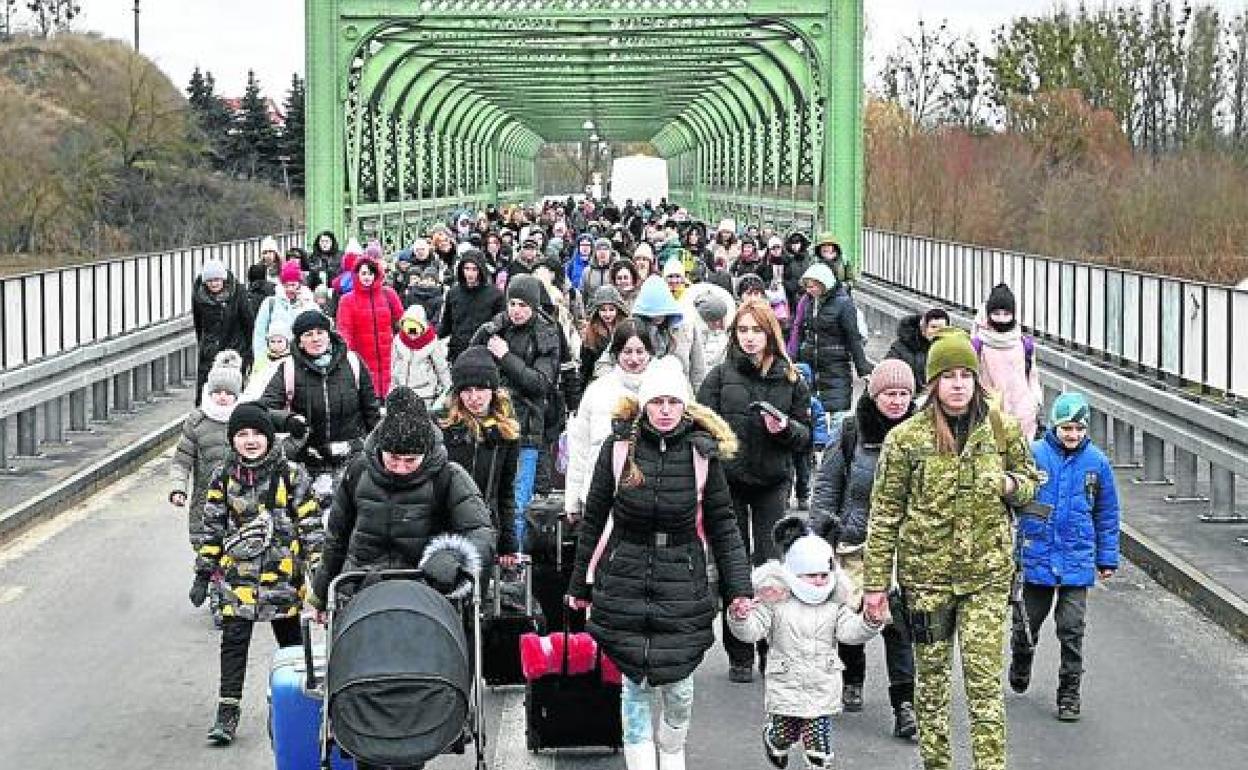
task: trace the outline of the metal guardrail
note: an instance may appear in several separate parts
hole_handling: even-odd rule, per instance
[[[863,274],[974,314],[995,284],[1005,282],[1015,290],[1020,322],[1041,337],[1075,350],[1089,351],[1202,391],[1239,399],[1248,398],[1248,332],[1236,326],[1248,318],[1248,291],[1234,288],[1061,259],[943,241],[918,236],[868,229],[864,230]]]
[[[224,262],[243,283],[247,267],[258,258],[261,239],[257,238],[105,260],[81,265],[22,274],[0,280],[0,372],[9,370],[86,345],[184,316],[190,312],[193,280],[206,260],[216,258]],[[303,245],[303,232],[275,235],[280,250]]]
[[[1210,523],[1246,523],[1248,518],[1238,513],[1235,504],[1235,476],[1248,476],[1248,422],[1235,416],[1235,412],[1156,387],[1154,383],[1105,366],[1103,361],[1089,360],[1078,352],[1042,345],[1036,351],[1041,381],[1049,402],[1060,392],[1075,390],[1085,394],[1093,408],[1091,432],[1095,441],[1107,449],[1110,445],[1110,421],[1112,417],[1112,459],[1116,466],[1142,468],[1139,483],[1175,486],[1174,493],[1166,498],[1171,502],[1205,502],[1197,488],[1198,462],[1210,464],[1211,510],[1200,519]],[[894,322],[907,313],[922,313],[933,305],[918,293],[898,288],[869,277],[862,277],[854,296],[877,327],[887,319]],[[1166,477],[1166,445],[1174,447],[1174,480]],[[970,328],[972,315],[955,310],[951,315],[963,328]],[[1142,433],[1142,463],[1136,460],[1136,431]]]

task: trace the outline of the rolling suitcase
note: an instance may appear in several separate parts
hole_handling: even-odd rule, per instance
[[[533,593],[546,619],[563,615],[563,601],[571,578],[577,542],[576,529],[568,527],[563,517],[563,495],[552,495],[540,505],[533,506],[528,513],[530,530],[532,534],[529,552],[533,559]],[[582,631],[584,627],[583,614],[571,619],[570,631]]]
[[[614,677],[604,676],[604,659],[600,650],[595,652],[593,667],[583,673],[575,674],[569,672],[569,653],[577,637],[586,635],[569,634],[565,623],[562,644],[562,663],[560,671],[527,681],[525,699],[527,748],[534,753],[543,749],[600,747],[616,750],[622,748],[621,688],[616,671]]]
[[[482,664],[484,680],[491,686],[524,684],[520,655],[520,637],[526,633],[545,633],[545,623],[533,599],[533,567],[531,562],[524,562],[518,570],[521,580],[504,582],[501,568],[495,566],[491,604],[482,624]],[[521,588],[523,595],[517,595],[512,588]]]
[[[324,646],[278,648],[274,656],[269,677],[269,731],[276,770],[317,770],[320,766],[320,751],[319,738],[321,726],[325,665]],[[331,757],[332,770],[354,770],[355,762],[343,755],[335,745]],[[310,658],[315,674],[315,687],[309,690],[307,672]]]

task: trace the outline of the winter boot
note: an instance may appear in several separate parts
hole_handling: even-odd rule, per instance
[[[763,739],[765,755],[769,763],[773,766],[782,770],[787,767],[788,761],[788,753],[787,749],[781,749],[772,742],[769,735],[767,726],[765,726],[763,732]]]
[[[1021,694],[1026,692],[1030,683],[1033,654],[1014,652],[1011,657],[1011,661],[1008,671],[1008,677],[1009,683],[1014,692]]]
[[[627,770],[657,770],[657,760],[655,750],[655,745],[653,741],[646,741],[641,743],[624,745],[623,750]]]
[[[845,712],[862,712],[864,703],[863,694],[863,686],[860,684],[845,684],[843,688],[843,708]]]
[[[657,737],[658,759],[658,770],[685,770],[685,744],[689,728],[672,728],[664,720],[660,720]]]
[[[752,665],[748,664],[744,665],[730,665],[728,676],[730,682],[737,683],[749,683],[753,681]]]
[[[894,720],[893,735],[898,738],[909,739],[914,737],[917,733],[917,721],[913,705],[914,687],[912,682],[889,685],[890,702],[894,712]]]
[[[1060,675],[1057,693],[1057,718],[1061,721],[1073,722],[1079,720],[1081,715],[1080,684],[1080,675]]]
[[[212,744],[218,746],[227,746],[232,743],[236,734],[240,718],[240,705],[237,699],[224,698],[219,701],[217,710],[215,723],[207,735],[207,740]]]

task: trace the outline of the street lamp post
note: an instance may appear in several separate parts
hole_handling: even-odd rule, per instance
[[[140,46],[140,0],[135,0],[134,5],[134,50],[138,53]]]

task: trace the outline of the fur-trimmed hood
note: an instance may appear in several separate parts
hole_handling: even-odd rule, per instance
[[[735,456],[739,448],[738,440],[728,423],[711,409],[695,402],[686,403],[685,410],[695,432],[693,438],[701,452],[709,456],[714,455],[726,460]],[[641,417],[641,405],[635,396],[627,395],[620,398],[612,414],[617,423],[617,435],[621,438],[626,437],[628,431],[627,427]]]
[[[454,589],[446,595],[450,599],[455,600],[464,599],[471,595],[473,588],[473,579],[480,575],[482,564],[481,555],[471,541],[462,535],[454,534],[442,534],[430,540],[423,552],[419,567],[423,569],[433,554],[442,551],[450,551],[456,558],[460,569],[472,577],[462,576]]]

